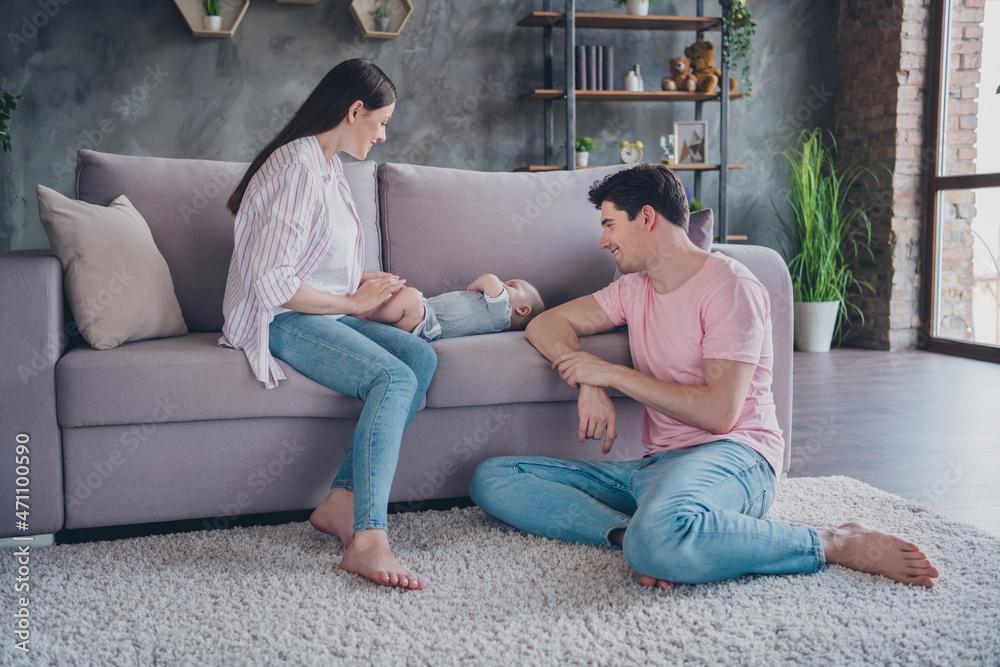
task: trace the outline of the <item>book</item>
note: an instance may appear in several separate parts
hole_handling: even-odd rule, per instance
[[[596,80],[594,90],[605,90],[604,78],[603,75],[604,71],[603,60],[604,47],[602,46],[595,47],[596,63]]]
[[[603,69],[603,85],[602,90],[615,90],[614,77],[613,54],[613,46],[602,46],[603,55],[602,59]]]
[[[578,90],[588,90],[587,85],[586,54],[586,46],[582,45],[576,45],[576,75],[575,88]]]
[[[597,90],[597,61],[596,54],[598,46],[593,45],[587,45],[587,57],[586,61],[587,67],[587,90]]]

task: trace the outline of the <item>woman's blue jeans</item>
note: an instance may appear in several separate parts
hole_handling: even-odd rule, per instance
[[[680,450],[664,452],[635,461],[610,462],[570,461],[541,457],[497,457],[482,462],[475,471],[470,496],[485,512],[524,531],[549,538],[581,543],[613,546],[608,537],[614,529],[626,529],[622,548],[626,561],[633,570],[652,577],[678,583],[702,583],[733,578],[752,573],[769,574],[818,571],[825,561],[817,531],[763,519],[774,499],[775,477],[764,457],[747,446],[724,440]]]
[[[284,361],[307,377],[327,387],[363,400],[364,406],[355,429],[344,461],[331,486],[352,490],[354,497],[354,532],[371,529],[387,529],[387,512],[389,493],[397,463],[402,435],[418,409],[427,391],[437,364],[436,354],[427,342],[411,334],[387,325],[345,316],[338,319],[289,311],[275,317],[269,328],[269,347],[273,356]]]

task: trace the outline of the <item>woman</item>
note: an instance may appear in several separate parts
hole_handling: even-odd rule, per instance
[[[235,245],[226,288],[222,345],[244,350],[256,377],[271,389],[286,377],[274,358],[283,360],[304,375],[332,389],[358,397],[365,403],[343,464],[328,494],[309,519],[314,528],[341,539],[346,549],[340,567],[387,586],[424,590],[426,583],[411,576],[392,554],[387,537],[387,504],[402,434],[420,405],[437,364],[436,355],[425,341],[399,329],[357,317],[387,302],[406,282],[389,273],[362,271],[364,253],[362,228],[337,153],[342,151],[362,160],[377,142],[386,140],[385,129],[395,107],[396,91],[388,77],[370,61],[354,59],[339,64],[325,76],[284,129],[258,154],[226,204],[235,215]]]

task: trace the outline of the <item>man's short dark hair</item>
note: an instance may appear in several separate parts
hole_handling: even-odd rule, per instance
[[[612,203],[620,210],[626,212],[630,220],[634,220],[644,206],[649,205],[668,220],[687,231],[689,226],[689,205],[684,188],[677,175],[664,165],[641,163],[631,168],[614,173],[593,185],[589,192],[589,201],[599,209],[604,201]]]

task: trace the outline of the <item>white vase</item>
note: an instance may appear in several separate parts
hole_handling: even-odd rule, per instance
[[[375,22],[376,30],[380,32],[388,32],[390,27],[390,23],[391,17],[375,17]]]
[[[577,151],[575,154],[575,165],[578,167],[584,167],[588,166],[589,160],[589,152],[581,151]]]
[[[220,31],[222,26],[221,25],[221,16],[205,16],[203,21],[205,29],[211,31]]]
[[[626,0],[626,10],[629,15],[635,15],[644,16],[648,15],[649,9],[649,0]]]
[[[624,82],[624,90],[627,91],[634,92],[641,91],[641,83],[635,71],[631,69],[626,75]]]
[[[837,321],[840,305],[839,301],[808,303],[794,302],[794,335],[795,345],[798,350],[806,352],[829,352]]]

